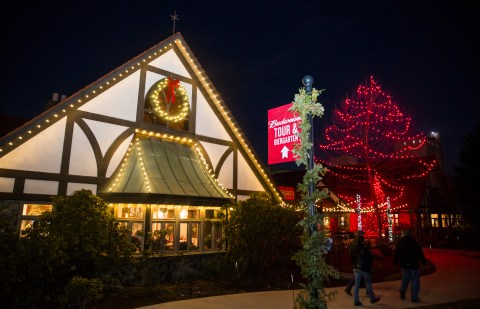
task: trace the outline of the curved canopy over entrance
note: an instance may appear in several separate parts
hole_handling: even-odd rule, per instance
[[[223,205],[229,203],[231,198],[226,190],[221,187],[213,176],[208,172],[206,164],[199,150],[196,149],[194,141],[190,139],[182,139],[160,138],[152,136],[137,134],[134,138],[132,143],[121,164],[106,184],[99,190],[98,195],[112,202],[133,202],[164,203],[180,205]]]

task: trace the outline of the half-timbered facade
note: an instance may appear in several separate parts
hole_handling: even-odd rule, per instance
[[[201,252],[218,249],[215,245],[222,232],[219,222],[221,206],[233,201],[245,199],[253,192],[265,192],[278,202],[282,202],[281,197],[231,113],[181,35],[176,33],[72,95],[65,98],[35,118],[0,139],[0,204],[2,215],[16,222],[19,232],[30,225],[37,215],[52,208],[52,196],[67,195],[81,189],[88,189],[108,201],[117,219],[143,241],[144,236],[155,231],[168,231],[166,249],[175,252],[187,250]]]

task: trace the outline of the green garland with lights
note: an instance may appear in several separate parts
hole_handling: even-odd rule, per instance
[[[323,215],[316,213],[312,216],[309,215],[309,205],[327,197],[326,192],[316,189],[316,185],[327,171],[322,165],[314,164],[311,170],[307,170],[303,178],[303,183],[298,184],[298,189],[302,194],[302,201],[301,206],[304,213],[304,218],[299,223],[304,231],[302,239],[303,248],[292,257],[301,268],[301,273],[303,277],[307,279],[307,284],[303,285],[305,290],[297,295],[295,308],[327,308],[327,302],[335,296],[336,292],[327,292],[325,289],[325,283],[331,278],[339,278],[339,272],[333,267],[327,264],[325,257],[328,252],[327,239],[325,231],[314,228],[312,233],[312,226],[316,227],[323,224]],[[319,117],[323,116],[324,110],[323,106],[316,101],[321,91],[313,89],[311,94],[307,93],[305,88],[301,88],[295,96],[291,110],[299,115],[302,120],[300,125],[299,142],[292,151],[295,156],[297,166],[303,165],[308,166],[309,154],[309,150],[313,147],[313,143],[309,139],[311,128],[311,123],[306,120],[310,117]],[[315,189],[313,193],[309,195],[309,188],[311,184],[314,184]]]

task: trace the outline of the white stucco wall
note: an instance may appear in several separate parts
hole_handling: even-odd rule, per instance
[[[25,179],[24,193],[29,194],[36,194],[53,195],[57,195],[58,193],[58,182],[54,181],[37,180],[27,179]]]
[[[196,123],[196,129],[195,127],[196,134],[202,135],[223,140],[231,141],[232,140],[220,121],[211,108],[200,90],[197,94],[197,100]]]
[[[7,154],[0,159],[0,168],[19,170],[26,170],[43,172],[56,173],[60,171],[64,140],[66,121],[65,117],[44,130]]]
[[[9,193],[13,192],[14,185],[15,181],[15,179],[11,178],[0,177],[0,192],[4,192]]]
[[[238,189],[242,190],[263,191],[265,190],[249,166],[243,156],[239,155],[238,158]]]
[[[140,76],[140,71],[137,71],[118,83],[80,107],[79,110],[126,120],[135,121],[137,115],[138,93],[139,80]]]
[[[173,50],[170,50],[164,54],[156,59],[150,62],[149,65],[163,69],[174,73],[179,75],[184,76],[191,78],[191,77],[187,70],[175,53]]]

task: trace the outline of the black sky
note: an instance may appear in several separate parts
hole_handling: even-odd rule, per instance
[[[354,0],[350,1],[221,1],[10,1],[2,5],[1,32],[1,72],[0,113],[25,117],[34,117],[42,112],[45,104],[54,92],[71,95],[171,35],[173,30],[170,16],[176,10],[180,20],[176,24],[176,30],[182,34],[262,160],[267,163],[267,110],[291,102],[301,86],[301,80],[306,73],[315,77],[314,88],[325,90],[318,99],[326,109],[325,117],[319,120],[319,125],[329,117],[334,105],[353,93],[356,87],[371,74],[405,111],[412,114],[417,128],[427,133],[435,131],[440,133],[447,169],[457,162],[458,152],[467,132],[472,131],[480,116],[479,71],[480,5],[473,1]]]

